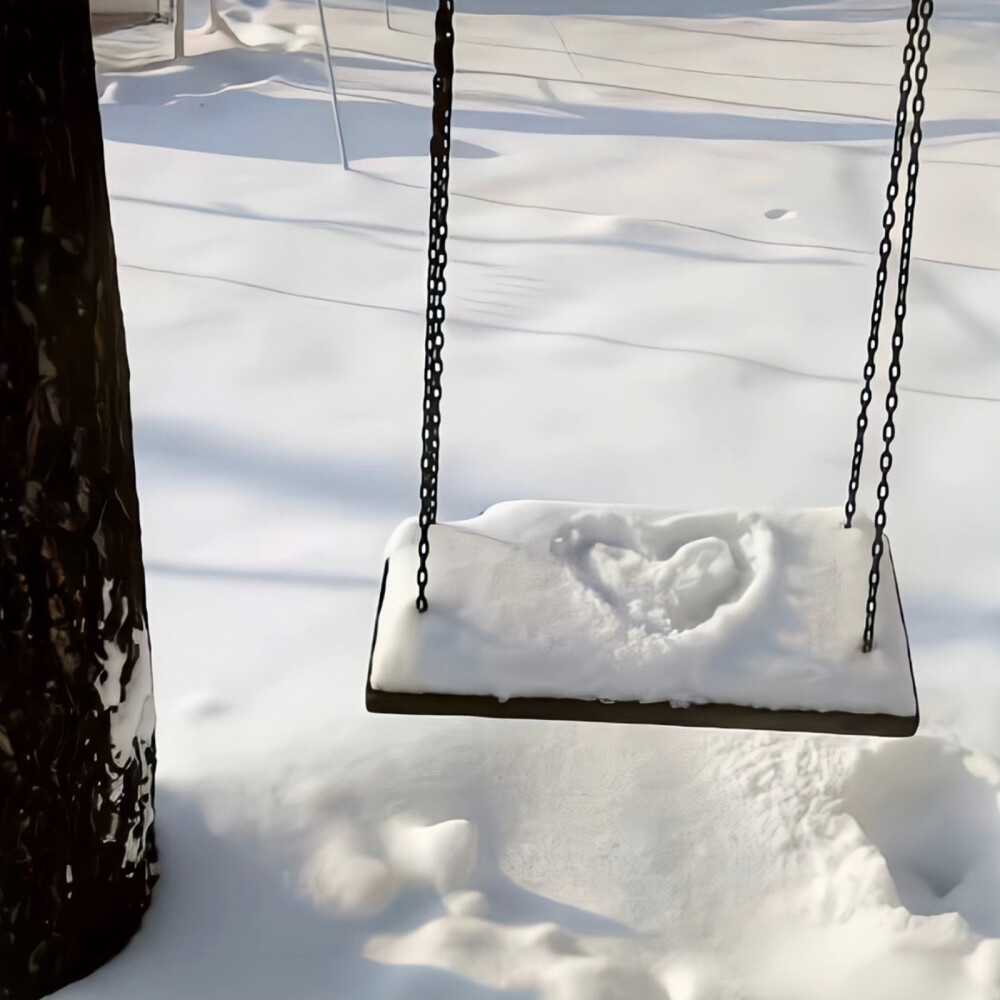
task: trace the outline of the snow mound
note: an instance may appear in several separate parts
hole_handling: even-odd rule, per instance
[[[405,890],[420,886],[430,887],[449,899],[455,908],[466,911],[475,907],[474,893],[464,891],[474,878],[477,862],[477,837],[475,828],[466,820],[456,819],[426,826],[412,817],[394,816],[384,823],[374,845],[362,842],[356,829],[345,824],[327,832],[322,842],[303,868],[299,883],[305,895],[323,912],[358,916],[373,915],[383,910]]]
[[[1000,941],[977,934],[969,898],[977,891],[982,914],[995,904],[996,884],[969,876],[964,904],[953,894],[932,913],[913,904],[899,878],[902,860],[919,871],[933,871],[949,847],[934,832],[969,830],[963,862],[995,852],[997,837],[984,817],[995,790],[996,761],[933,738],[886,744],[759,733],[435,720],[435,733],[389,729],[373,718],[384,754],[343,757],[286,771],[212,782],[162,796],[165,879],[148,927],[116,964],[65,992],[75,1000],[142,999],[270,1000],[292,981],[301,1000],[324,1000],[332,996],[433,997],[437,1000],[837,1000],[994,1000],[1000,987]]]
[[[912,913],[927,915],[958,912],[975,931],[1000,937],[1000,767],[994,759],[925,737],[904,746],[889,744],[863,753],[845,788],[845,805],[886,860],[901,902]]]
[[[576,937],[554,924],[510,926],[473,916],[450,915],[430,922],[405,935],[375,937],[367,944],[366,956],[381,963],[404,965],[428,965],[446,968],[484,986],[507,990],[530,990],[542,1000],[659,1000],[669,1000],[669,996],[648,971],[635,964],[616,961],[612,958],[586,951]]]
[[[859,647],[873,528],[866,519],[845,531],[840,509],[754,512],[728,510],[680,515],[650,508],[521,501],[497,505],[475,519],[432,527],[427,614],[415,611],[418,528],[413,519],[402,524],[389,543],[386,582],[371,670],[371,686],[380,691],[488,695],[499,697],[540,696],[617,701],[733,704],[767,708],[884,712],[911,718],[916,710],[907,646],[890,560],[884,559],[875,650],[864,655]]]

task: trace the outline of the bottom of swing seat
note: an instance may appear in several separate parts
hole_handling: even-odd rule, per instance
[[[494,506],[475,519],[431,526],[426,613],[415,611],[418,527],[414,518],[398,528],[388,546],[370,662],[366,701],[369,712],[546,719],[897,736],[912,735],[918,724],[918,708],[905,626],[888,545],[882,563],[874,648],[866,654],[861,649],[873,525],[860,517],[846,530],[839,508],[771,511],[723,510],[680,514],[654,508],[519,501]]]

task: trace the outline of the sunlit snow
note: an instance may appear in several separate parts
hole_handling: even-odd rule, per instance
[[[147,69],[102,67],[102,113],[129,353],[157,713],[157,826],[163,875],[141,933],[113,964],[59,994],[67,1000],[872,1000],[995,1000],[1000,993],[1000,359],[996,305],[1000,302],[1000,10],[985,0],[937,4],[888,524],[921,698],[921,735],[906,741],[508,721],[366,717],[364,690],[386,538],[418,507],[432,5],[378,0],[330,4],[327,13],[351,172],[340,169],[313,2],[220,3],[233,35],[198,30],[208,10],[191,0],[186,60]],[[440,518],[466,521],[499,501],[529,498],[646,505],[668,511],[836,508],[845,502],[904,38],[904,7],[870,0],[467,0],[459,4]],[[606,537],[580,571],[620,574],[622,592],[643,603],[644,571]],[[872,513],[883,382],[878,380],[861,503]]]

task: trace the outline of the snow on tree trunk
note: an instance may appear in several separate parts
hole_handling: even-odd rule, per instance
[[[0,26],[4,149],[0,196],[4,269],[0,369],[0,999],[40,997],[91,971],[123,948],[142,920],[157,876],[153,831],[154,713],[128,388],[129,375],[117,281],[87,0],[4,0]]]

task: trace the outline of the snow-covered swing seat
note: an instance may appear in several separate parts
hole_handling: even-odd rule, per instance
[[[436,29],[421,512],[395,530],[387,549],[368,674],[367,707],[372,712],[598,721],[904,736],[918,727],[918,707],[906,629],[885,527],[910,257],[933,0],[911,0],[871,325],[846,507],[792,510],[721,510],[686,513],[661,508],[530,501],[503,502],[464,522],[437,523],[437,497],[453,54],[453,0],[439,0]],[[857,514],[857,498],[906,135],[909,153],[876,512],[873,520]]]

